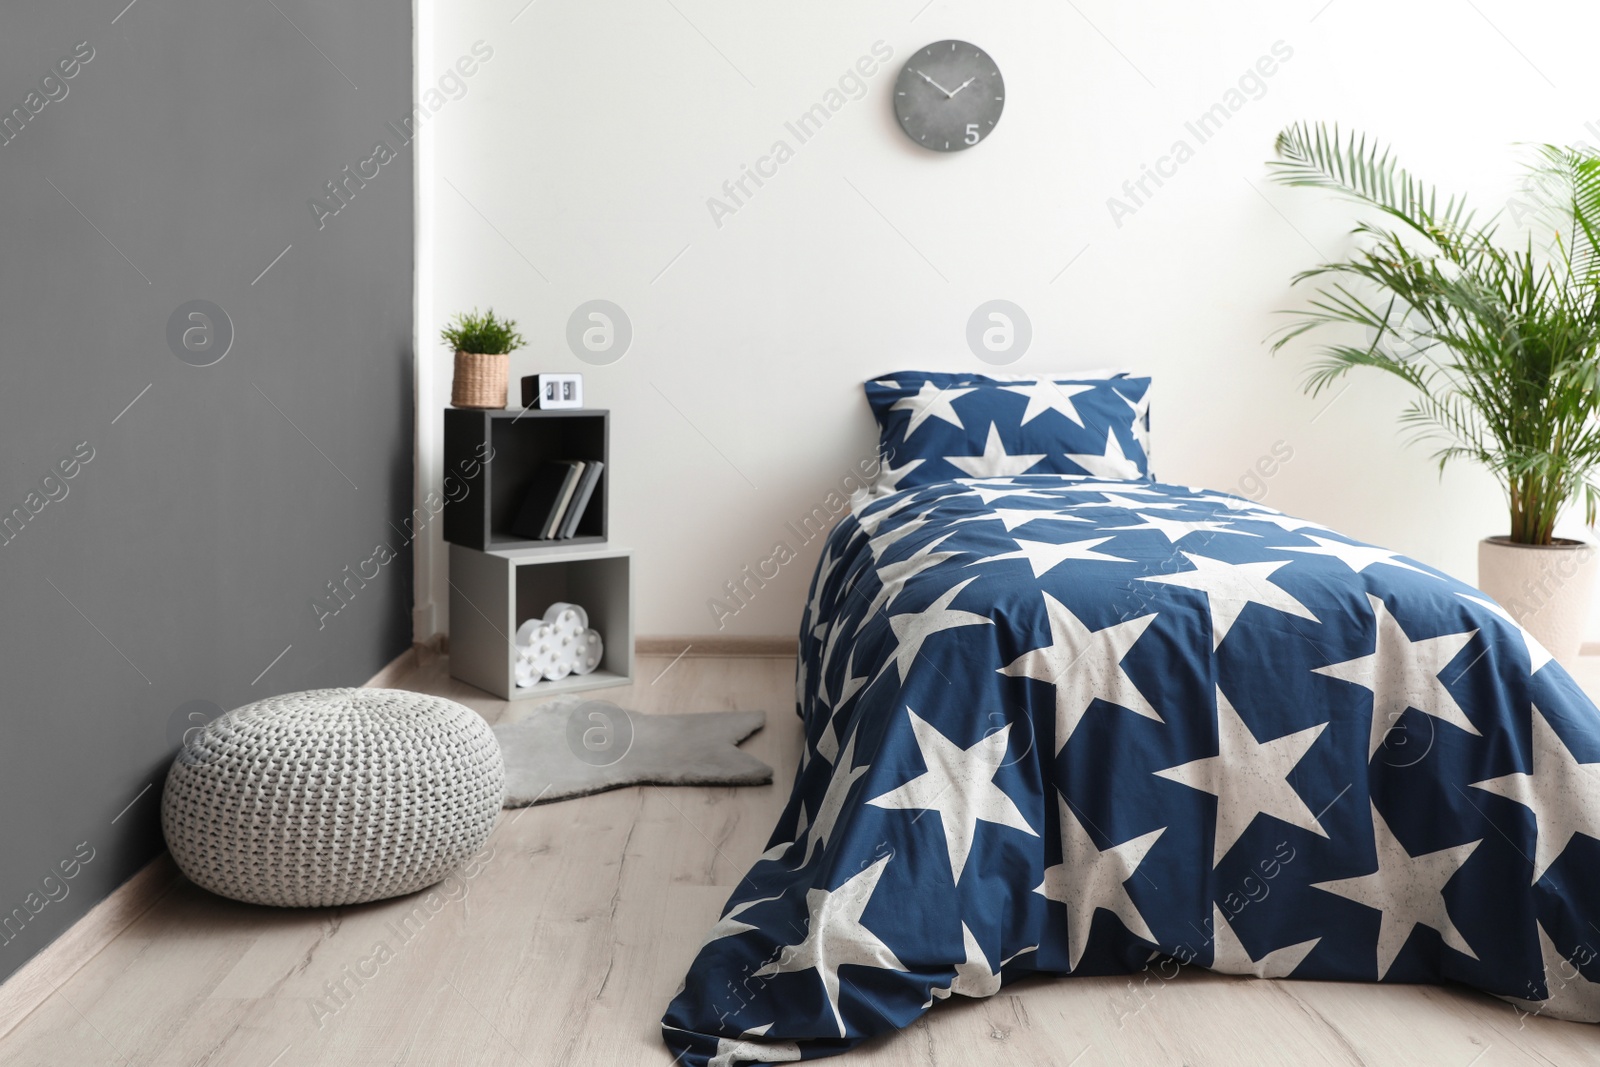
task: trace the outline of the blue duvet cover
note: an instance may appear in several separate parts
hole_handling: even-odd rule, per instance
[[[1464,984],[1513,1001],[1508,1011],[1600,1022],[1600,713],[1563,668],[1482,593],[1426,566],[1233,496],[1140,480],[1104,482],[1065,474],[927,484],[871,500],[830,534],[802,622],[798,693],[807,746],[788,805],[765,852],[733,894],[663,1020],[665,1043],[689,1066],[790,1062],[840,1053],[873,1035],[906,1026],[944,997],[985,997],[1022,975],[1136,973],[1160,959],[1255,976]]]

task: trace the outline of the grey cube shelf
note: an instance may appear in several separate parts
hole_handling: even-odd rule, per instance
[[[467,482],[467,490],[453,500],[445,500],[442,538],[451,544],[486,551],[599,544],[606,542],[609,510],[609,411],[602,409],[496,409],[490,410],[447,408],[444,412],[444,470]],[[564,539],[526,539],[510,530],[539,464],[553,460],[601,461],[606,464],[573,537]],[[493,451],[488,463],[477,462],[486,443]]]
[[[509,701],[630,684],[633,677],[634,651],[631,568],[632,549],[608,545],[576,546],[566,541],[563,547],[483,551],[452,544],[449,550],[450,582],[450,674],[454,677]],[[542,617],[549,604],[563,600],[583,606],[604,644],[602,661],[594,673],[518,688],[515,683],[515,631],[524,620]]]

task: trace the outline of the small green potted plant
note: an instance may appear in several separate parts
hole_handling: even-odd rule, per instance
[[[441,330],[441,339],[455,351],[451,405],[458,407],[495,409],[507,407],[509,354],[525,345],[514,320],[498,318],[491,308],[484,312],[458,313],[450,323]]]
[[[1320,283],[1309,308],[1277,340],[1274,351],[1305,331],[1360,327],[1362,342],[1325,344],[1306,381],[1313,395],[1359,366],[1398,376],[1415,391],[1402,420],[1422,438],[1438,442],[1437,461],[1473,459],[1495,476],[1507,498],[1509,533],[1480,541],[1479,584],[1560,660],[1570,664],[1579,650],[1600,560],[1593,543],[1554,536],[1556,519],[1579,499],[1592,526],[1600,500],[1600,157],[1592,149],[1539,145],[1528,167],[1527,195],[1537,213],[1539,238],[1503,239],[1499,216],[1477,221],[1459,196],[1444,198],[1405,170],[1374,140],[1304,123],[1287,128],[1277,137],[1273,176],[1281,184],[1322,189],[1358,204],[1367,216],[1354,226],[1355,246],[1344,258],[1302,271],[1294,280]]]

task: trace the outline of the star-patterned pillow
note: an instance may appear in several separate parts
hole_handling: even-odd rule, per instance
[[[1148,479],[1149,378],[1123,375],[1073,377],[1069,374],[1007,379],[974,374],[903,371],[864,383],[864,389],[879,426],[883,465],[877,484],[880,490],[918,486],[958,478],[1006,477],[1026,473],[1074,474],[1117,479]]]

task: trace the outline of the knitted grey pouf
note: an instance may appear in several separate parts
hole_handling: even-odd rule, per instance
[[[505,774],[500,747],[488,724],[472,710],[443,698],[394,689],[322,689],[271,697],[224,714],[187,738],[167,776],[162,806],[162,826],[173,858],[188,879],[217,894],[249,903],[304,907],[352,904],[406,894],[438,882],[486,843],[500,810]]]

